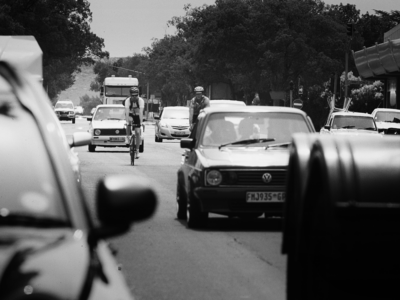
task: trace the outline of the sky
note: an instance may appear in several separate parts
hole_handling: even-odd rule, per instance
[[[161,39],[167,34],[175,34],[175,28],[167,26],[167,22],[176,16],[185,16],[184,5],[189,3],[193,7],[199,7],[205,4],[210,5],[215,4],[215,0],[89,0],[92,16],[91,31],[104,40],[105,45],[104,49],[110,53],[110,57],[123,57],[132,56],[137,53],[144,53],[143,48],[150,47],[154,39]],[[355,4],[357,9],[363,14],[367,12],[374,14],[373,8],[389,12],[392,10],[400,10],[400,0],[325,0],[325,4]]]

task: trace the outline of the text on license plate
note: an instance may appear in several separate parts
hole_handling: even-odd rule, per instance
[[[185,135],[186,134],[185,131],[176,131],[175,134],[178,135]]]
[[[110,137],[110,141],[125,141],[125,138],[123,137]]]
[[[247,192],[246,195],[246,202],[257,202],[255,203],[264,202],[281,202],[285,200],[285,192]]]

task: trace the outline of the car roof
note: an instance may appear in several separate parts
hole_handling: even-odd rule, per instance
[[[231,105],[229,104],[235,105],[246,106],[246,105],[243,101],[233,100],[217,99],[219,100],[210,100],[210,105],[215,104],[224,104]]]
[[[348,112],[338,112],[332,113],[332,116],[354,116],[367,117],[371,117],[371,118],[373,117],[369,114],[368,113],[354,112],[346,111]]]
[[[400,112],[400,110],[398,109],[382,108],[377,108],[373,110],[376,111],[380,111],[395,112]]]
[[[163,110],[168,109],[166,110],[175,109],[180,109],[185,110],[190,108],[186,106],[166,106],[168,107],[164,107]]]
[[[301,109],[286,107],[278,106],[242,106],[236,105],[230,106],[226,105],[228,106],[218,106],[212,107],[212,106],[205,108],[202,110],[204,114],[208,114],[218,112],[281,112],[292,113],[301,114],[305,116],[307,115],[304,111],[300,110]]]
[[[125,107],[121,104],[100,104],[102,105],[97,105],[97,108],[104,107],[112,107],[116,108],[114,107],[118,108]]]

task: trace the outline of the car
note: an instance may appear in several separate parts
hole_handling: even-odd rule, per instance
[[[75,106],[74,109],[76,115],[82,115],[83,113],[83,107],[81,106]]]
[[[189,127],[189,107],[181,106],[167,106],[169,107],[164,107],[159,116],[155,116],[156,121],[155,128],[155,142],[161,142],[165,139],[171,140],[176,139],[180,139],[189,137],[190,133]]]
[[[125,107],[120,104],[105,104],[97,106],[92,116],[87,118],[91,122],[89,126],[89,132],[92,136],[91,142],[88,146],[89,152],[95,152],[96,147],[129,147],[129,142],[126,136],[126,130]],[[142,133],[142,142],[139,151],[143,153],[144,145],[144,137]],[[143,125],[141,129],[143,131]]]
[[[217,105],[229,105],[229,106],[233,105],[242,106],[246,106],[246,105],[243,101],[233,100],[210,100],[210,105],[211,107],[215,107]]]
[[[75,111],[73,102],[70,100],[58,100],[55,105],[54,110],[59,120],[61,121],[63,120],[72,121],[73,125],[75,122]]]
[[[0,136],[2,143],[0,150],[0,230],[1,299],[78,299],[85,300],[96,299],[105,300],[111,298],[129,300],[133,299],[129,288],[118,266],[112,251],[105,239],[126,233],[133,222],[145,219],[153,215],[157,202],[156,194],[147,181],[131,175],[114,175],[105,177],[99,181],[96,195],[97,218],[95,223],[81,187],[77,182],[68,158],[68,148],[87,145],[90,141],[90,135],[86,132],[75,132],[69,143],[55,114],[50,105],[50,101],[41,84],[6,62],[0,62]]]
[[[333,112],[329,117],[325,126],[320,130],[320,134],[327,135],[325,134],[336,135],[352,135],[357,136],[364,135],[380,137],[382,136],[378,131],[377,127],[375,123],[374,119],[370,114],[346,111],[340,111],[336,112]]]
[[[374,119],[379,132],[381,132],[384,134],[392,134],[399,135],[400,133],[400,110],[396,109],[380,108],[376,108],[371,114]]]
[[[300,132],[307,133],[316,132],[310,118],[301,110],[293,108],[266,106],[220,106],[205,108],[200,114],[189,138],[180,140],[180,145],[184,150],[181,164],[177,172],[177,188],[176,192],[177,212],[177,218],[183,220],[187,219],[187,227],[192,228],[206,226],[209,212],[233,217],[257,218],[264,214],[265,217],[282,216],[285,197],[285,184],[291,140],[292,134]]]

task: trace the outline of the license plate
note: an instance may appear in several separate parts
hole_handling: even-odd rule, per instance
[[[110,137],[110,141],[125,141],[125,138],[123,137]]]
[[[285,192],[247,192],[246,195],[246,202],[256,203],[265,202],[281,202],[285,200]]]
[[[184,135],[187,134],[183,131],[176,131],[175,134],[178,135]]]

